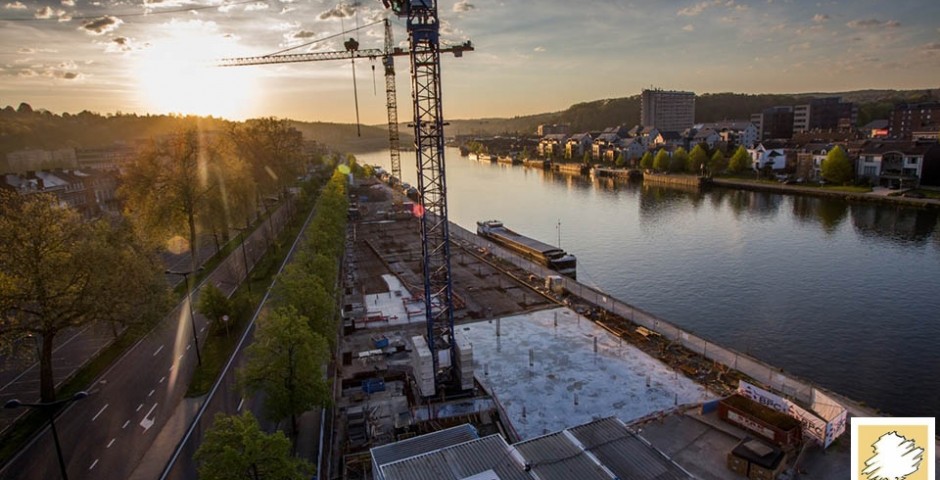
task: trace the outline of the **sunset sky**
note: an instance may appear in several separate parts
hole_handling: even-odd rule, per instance
[[[884,88],[911,89],[940,87],[940,6],[937,0],[909,1],[862,0],[817,2],[775,0],[649,1],[531,1],[449,0],[438,3],[445,43],[454,44],[470,39],[477,49],[461,58],[442,57],[445,118],[505,117],[561,110],[576,102],[635,95],[648,86],[697,92],[794,93]],[[354,122],[351,66],[348,61],[228,68],[213,67],[215,58],[261,55],[309,42],[376,21],[386,14],[380,1],[279,0],[223,2],[215,0],[99,0],[0,0],[0,105],[28,103],[57,113],[67,111],[210,114],[235,119],[268,116],[314,121]],[[362,122],[377,125],[386,119],[382,65],[376,61],[374,83],[371,61],[359,60],[357,74]],[[407,58],[397,58],[400,119],[410,117],[410,82]],[[382,48],[381,24],[358,31],[361,48]],[[342,37],[295,50],[342,50]],[[396,40],[405,41],[403,21],[394,18]]]

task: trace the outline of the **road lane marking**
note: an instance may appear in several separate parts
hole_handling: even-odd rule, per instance
[[[166,378],[167,377],[163,376],[158,383],[162,384],[165,380]]]
[[[143,408],[143,404],[140,404],[135,411],[138,412]]]
[[[182,359],[184,355],[185,354],[180,354],[178,358],[178,360],[182,360]]]
[[[201,327],[199,331],[200,331],[200,333],[204,332],[205,328],[206,327]]]
[[[115,443],[116,439],[117,438],[112,438],[112,439],[108,444],[106,447],[106,449],[109,448]]]
[[[128,426],[130,422],[130,420],[128,420],[123,424],[122,429],[126,429],[127,425]]]
[[[189,349],[190,351],[190,349],[192,345],[190,344],[189,343],[186,347],[187,352]]]
[[[109,404],[105,404],[93,417],[91,421],[94,421],[108,408]]]
[[[90,471],[91,470],[96,466],[99,460],[97,459],[95,459],[95,460],[91,465],[88,470]]]
[[[155,393],[155,389],[153,390],[151,390],[148,395],[148,399],[150,397]]]
[[[164,345],[161,345],[153,354],[154,357],[161,352],[164,347]]]
[[[155,403],[140,422],[140,426],[143,427],[145,433],[150,428],[154,425],[155,421],[155,416],[153,419],[149,418],[154,411],[158,404]]]
[[[236,411],[239,412],[240,412],[243,406],[244,402],[244,397],[240,398]]]

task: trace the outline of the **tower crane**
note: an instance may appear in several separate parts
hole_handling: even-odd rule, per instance
[[[390,148],[392,160],[392,174],[401,179],[394,63],[394,56],[409,56],[411,65],[413,123],[416,151],[417,185],[421,207],[420,223],[427,339],[435,374],[435,388],[440,392],[455,382],[456,342],[454,336],[454,312],[444,154],[444,134],[440,66],[440,53],[451,52],[458,58],[465,51],[473,51],[470,41],[457,46],[440,48],[440,25],[436,0],[382,0],[383,5],[405,21],[408,34],[408,51],[393,46],[390,23],[385,19],[385,51],[370,49],[360,50],[357,42],[351,39],[345,43],[346,51],[277,55],[227,59],[221,64],[227,66],[268,64],[364,58],[382,58],[385,69]],[[449,361],[441,362],[441,352],[446,352]]]

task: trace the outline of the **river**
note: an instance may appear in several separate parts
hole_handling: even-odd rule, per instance
[[[449,147],[445,156],[450,220],[473,231],[477,220],[497,218],[516,231],[552,244],[557,243],[578,257],[578,279],[719,344],[748,353],[792,373],[896,416],[940,416],[940,249],[940,224],[937,212],[876,204],[857,204],[836,200],[714,188],[698,192],[547,172],[516,166],[475,162]],[[414,152],[402,152],[403,181],[415,184]],[[356,155],[361,163],[389,166],[388,152]]]

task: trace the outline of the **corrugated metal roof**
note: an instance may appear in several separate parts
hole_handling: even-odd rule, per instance
[[[418,455],[449,447],[479,438],[477,430],[470,424],[465,424],[404,440],[383,446],[375,447],[370,450],[374,465],[380,466]]]
[[[573,479],[582,480],[611,480],[611,476],[578,446],[571,442],[562,431],[515,444],[514,446],[523,457],[533,472],[542,480],[569,480]]]
[[[573,436],[589,451],[611,471],[621,479],[652,480],[674,480],[694,478],[676,464],[639,438],[613,416],[568,429],[569,433]]]
[[[524,467],[513,458],[510,447],[501,436],[495,434],[486,437],[384,465],[380,467],[382,475],[387,480],[458,480],[491,470],[497,474],[501,480],[532,480],[531,476],[524,471]]]

